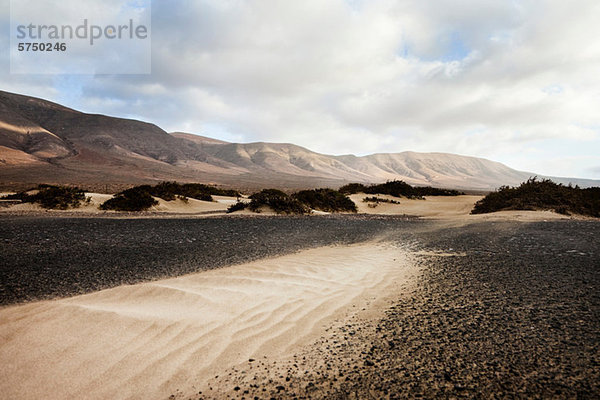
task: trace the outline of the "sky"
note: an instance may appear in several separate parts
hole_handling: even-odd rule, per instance
[[[144,120],[156,124],[167,131],[183,131],[236,142],[268,141],[294,143],[325,154],[363,154],[404,151],[443,152],[482,157],[504,163],[513,168],[545,175],[600,179],[600,17],[600,3],[596,0],[414,0],[156,0],[151,3],[151,74],[10,74],[8,37],[0,37],[0,89],[44,98],[82,111]],[[5,33],[10,29],[9,0],[0,0],[0,24]],[[62,0],[60,4],[77,4],[87,0]]]

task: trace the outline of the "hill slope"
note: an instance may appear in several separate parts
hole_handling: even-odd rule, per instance
[[[169,180],[204,182],[251,189],[268,186],[295,188],[341,185],[348,182],[376,183],[399,178],[412,184],[486,190],[493,189],[502,185],[516,185],[535,174],[514,170],[502,164],[484,159],[441,153],[414,153],[376,154],[360,157],[351,155],[335,156],[320,154],[293,144],[269,143],[231,143],[181,132],[169,133],[150,123],[101,115],[83,113],[45,100],[0,91],[0,183],[3,188],[20,188],[37,183],[72,183],[92,187],[120,186]],[[559,182],[573,182],[583,186],[600,185],[600,181],[552,178]]]

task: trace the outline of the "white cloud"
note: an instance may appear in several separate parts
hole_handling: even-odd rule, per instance
[[[183,1],[153,1],[153,74],[148,76],[116,76],[78,77],[79,89],[58,77],[0,76],[4,89],[68,101],[71,106],[89,111],[138,117],[153,122],[167,129],[219,134],[224,139],[293,142],[328,154],[383,152],[408,150],[453,152],[491,158],[544,174],[574,175],[599,178],[593,156],[600,153],[600,114],[596,111],[600,98],[600,40],[600,3],[595,1],[519,0],[501,2],[496,0],[433,1],[383,0],[364,1],[314,0],[282,2],[273,0]],[[558,150],[552,143],[563,143]]]

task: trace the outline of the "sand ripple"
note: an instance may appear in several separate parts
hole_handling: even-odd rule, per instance
[[[328,324],[383,296],[406,279],[408,265],[406,253],[389,245],[372,243],[310,250],[286,256],[154,282],[116,288],[73,298],[8,307],[0,310],[0,359],[3,365],[0,375],[0,392],[4,398],[35,399],[58,399],[77,398],[98,399],[165,398],[176,388],[194,392],[206,379],[250,358],[269,357],[286,354],[318,338]]]

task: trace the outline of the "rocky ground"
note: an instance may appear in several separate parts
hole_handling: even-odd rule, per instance
[[[319,216],[277,217],[249,216],[189,219],[185,218],[98,218],[51,216],[0,216],[0,306],[26,301],[70,296],[121,285],[180,275],[292,252],[302,249],[329,245],[354,243],[372,239],[386,234],[391,231],[404,231],[415,225],[427,225],[413,218],[346,215],[342,216]]]
[[[332,326],[319,341],[288,359],[254,359],[197,386],[203,390],[190,398],[298,399],[493,398],[600,398],[600,224],[596,221],[559,221],[530,223],[482,222],[453,227],[436,222],[400,218],[353,216],[318,217],[245,217],[194,219],[141,219],[2,217],[0,229],[0,301],[3,305],[35,299],[65,296],[123,284],[176,275],[329,244],[342,244],[384,238],[410,248],[422,272],[416,283],[402,291],[382,318],[372,319],[357,314],[344,324]],[[173,392],[174,398],[189,398],[189,393]]]
[[[600,242],[598,222],[558,221],[533,223],[486,222],[456,228],[424,229],[396,235],[395,239],[404,242],[410,239],[423,273],[413,289],[401,294],[382,320],[376,321],[357,317],[343,325],[331,329],[319,342],[290,359],[276,360],[261,359],[253,360],[211,380],[192,398],[293,399],[499,398],[562,398],[595,399],[600,397]],[[450,253],[455,255],[434,256],[422,250]],[[183,394],[177,392],[171,397],[184,398]]]

